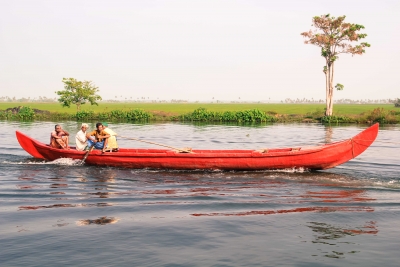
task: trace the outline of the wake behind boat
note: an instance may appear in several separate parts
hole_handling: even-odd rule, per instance
[[[318,146],[310,147],[300,147],[278,148],[258,150],[192,150],[191,153],[180,153],[183,151],[167,149],[150,149],[120,148],[118,152],[104,152],[94,150],[89,153],[86,159],[85,164],[91,165],[121,167],[140,169],[144,168],[161,169],[190,170],[266,170],[294,168],[302,168],[310,170],[320,170],[332,168],[348,161],[356,157],[366,150],[374,141],[377,136],[379,128],[379,124],[375,124],[349,139]],[[83,159],[87,151],[67,150],[53,148],[30,137],[16,130],[17,138],[22,148],[27,152],[34,157],[49,160],[55,160],[60,158]]]

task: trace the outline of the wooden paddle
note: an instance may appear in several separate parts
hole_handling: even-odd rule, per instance
[[[82,163],[83,165],[90,152],[94,149],[94,144],[91,148],[90,146],[90,149],[87,151],[82,160]]]
[[[123,136],[119,136],[120,138],[124,138],[129,140],[133,140],[137,141],[151,144],[165,147],[173,149],[181,152],[188,153],[193,153],[190,148],[187,148],[183,149],[170,146],[158,143],[148,141],[144,140],[139,140],[141,139],[127,137]]]

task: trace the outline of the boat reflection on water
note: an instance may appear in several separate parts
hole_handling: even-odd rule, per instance
[[[90,169],[90,171],[87,175],[90,177],[95,177],[91,179],[91,183],[95,192],[85,192],[81,194],[90,197],[97,196],[100,198],[108,198],[112,195],[114,194],[113,189],[114,188],[110,188],[110,185],[115,184],[115,179],[117,176],[117,170],[115,169],[102,169],[92,168],[94,169]],[[83,181],[87,182],[87,179],[81,179],[81,181]]]
[[[302,213],[336,213],[373,212],[374,208],[369,206],[375,199],[368,196],[368,191],[364,190],[364,182],[346,175],[326,172],[309,172],[302,170],[295,170],[232,172],[214,171],[210,172],[198,171],[133,170],[116,168],[80,167],[75,167],[66,175],[64,170],[56,170],[52,178],[47,178],[48,189],[45,194],[58,195],[65,195],[67,198],[45,198],[33,205],[20,205],[17,210],[40,210],[58,208],[89,208],[118,206],[122,203],[130,202],[135,203],[135,210],[147,209],[150,204],[157,210],[157,217],[168,217],[173,216],[170,210],[179,210],[181,217],[244,216],[280,215]],[[78,221],[77,225],[88,225],[97,224],[102,225],[115,223],[120,219],[104,216],[93,219],[83,219]],[[21,180],[25,186],[31,186],[33,191],[37,180]],[[356,227],[351,231],[347,228],[347,232],[355,234],[358,230],[366,232]],[[98,198],[110,200],[96,203]],[[47,187],[42,178],[41,186]],[[153,214],[149,214],[149,218],[154,218]]]
[[[106,185],[109,183],[113,184],[114,182],[115,184],[115,178],[117,177],[118,169],[108,168],[91,168],[89,173],[87,174],[90,175],[92,177],[96,178],[97,183]]]
[[[100,217],[96,219],[86,219],[77,221],[76,224],[79,226],[91,225],[93,224],[100,225],[113,224],[119,221],[119,218],[110,217],[104,216],[105,217]]]
[[[361,188],[354,189],[349,187],[360,187],[359,181],[355,182],[348,176],[329,173],[290,173],[283,179],[276,180],[264,179],[255,179],[249,180],[235,190],[234,194],[238,194],[240,188],[243,192],[261,189],[266,193],[262,194],[252,194],[253,197],[251,203],[264,203],[268,206],[273,203],[288,206],[291,208],[279,209],[248,210],[232,211],[233,210],[207,213],[192,213],[191,216],[238,216],[261,215],[272,215],[292,213],[319,212],[373,212],[375,209],[365,204],[376,199],[368,197],[367,191]],[[229,188],[228,184],[226,189],[211,187],[201,189],[203,195],[220,195],[225,196],[229,195],[233,188]],[[304,184],[303,191],[298,191],[295,195],[293,192],[285,193],[290,182],[285,180],[295,181]],[[279,190],[283,191],[282,194],[278,194]],[[254,196],[260,197],[255,201]],[[173,193],[177,194],[176,189]],[[167,193],[171,194],[171,190]],[[220,194],[224,191],[226,193]],[[313,188],[313,190],[308,189]]]
[[[32,189],[41,188],[42,186],[31,183],[37,179],[35,177],[38,172],[37,170],[23,170],[18,177],[18,180],[21,181],[22,184],[18,184],[16,185],[17,189],[22,190],[28,190]]]
[[[331,126],[327,126],[323,129],[325,130],[325,143],[327,144],[332,142],[333,130]]]
[[[98,183],[115,183],[115,179],[117,175],[118,171],[118,169],[109,168],[95,168],[95,167],[86,170],[82,172],[78,172],[76,175],[76,179],[80,182],[84,183],[91,181],[94,177]]]
[[[340,190],[327,190],[311,191],[307,191],[306,194],[300,196],[308,200],[304,200],[307,202],[313,201],[311,202],[338,203],[352,203],[363,202],[374,201],[374,198],[370,198],[365,195],[367,194],[366,190],[356,189],[344,189]]]
[[[38,210],[42,209],[59,208],[65,208],[84,207],[103,207],[112,206],[111,204],[107,203],[94,203],[92,204],[80,203],[78,204],[60,204],[44,205],[32,206],[34,205],[24,206],[18,206],[19,210]]]
[[[379,231],[377,227],[376,221],[370,221],[361,226],[352,228],[335,226],[327,223],[315,222],[309,222],[307,226],[312,230],[314,239],[311,242],[318,245],[318,251],[322,254],[321,256],[332,258],[344,258],[348,254],[353,254],[361,251],[353,250],[351,249],[359,245],[354,243],[352,239],[348,239],[346,238],[364,234],[377,235]],[[343,251],[343,248],[349,249],[345,246],[343,244],[349,245],[351,251]],[[331,250],[332,246],[336,247],[336,250]],[[339,244],[337,243],[341,243],[340,249],[337,248]],[[322,249],[326,247],[326,251]],[[314,254],[313,256],[319,256]]]

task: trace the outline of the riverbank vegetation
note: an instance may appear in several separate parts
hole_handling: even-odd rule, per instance
[[[104,103],[99,106],[91,106],[80,111],[73,109],[61,108],[58,103],[20,103],[16,106],[9,103],[0,103],[0,120],[35,120],[56,121],[65,120],[88,121],[109,121],[132,122],[155,121],[176,121],[231,122],[296,122],[313,123],[317,122],[326,123],[372,123],[376,122],[393,124],[400,123],[400,110],[388,104],[368,104],[364,105],[352,104],[345,104],[337,105],[333,116],[325,116],[324,104],[222,104],[200,103],[173,104],[166,103],[162,104],[156,103]]]
[[[282,103],[144,103],[122,102],[99,102],[99,106],[82,106],[81,111],[98,113],[105,112],[109,112],[113,110],[124,110],[141,109],[150,113],[164,113],[168,116],[182,115],[193,111],[200,108],[204,108],[207,110],[216,112],[233,111],[239,111],[253,109],[258,109],[266,112],[270,111],[279,114],[303,114],[312,113],[318,111],[324,111],[325,105],[322,103],[318,104]],[[4,102],[0,103],[0,111],[3,111],[21,106],[22,107],[29,107],[33,109],[45,111],[52,113],[68,114],[71,115],[76,114],[76,109],[62,107],[58,102],[50,103],[38,103],[16,102],[8,103]],[[382,108],[386,110],[397,110],[392,103],[388,104],[335,104],[335,110],[334,115],[354,115],[369,111],[378,108]]]

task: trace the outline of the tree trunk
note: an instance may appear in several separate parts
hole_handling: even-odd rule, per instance
[[[329,108],[329,101],[328,103],[329,95],[329,72],[328,65],[327,63],[325,71],[326,81],[326,101],[325,116],[329,116],[327,112],[328,112]]]
[[[333,82],[334,68],[334,64],[332,63],[329,65],[328,66],[326,80],[326,108],[325,115],[328,116],[332,116],[333,114]]]

